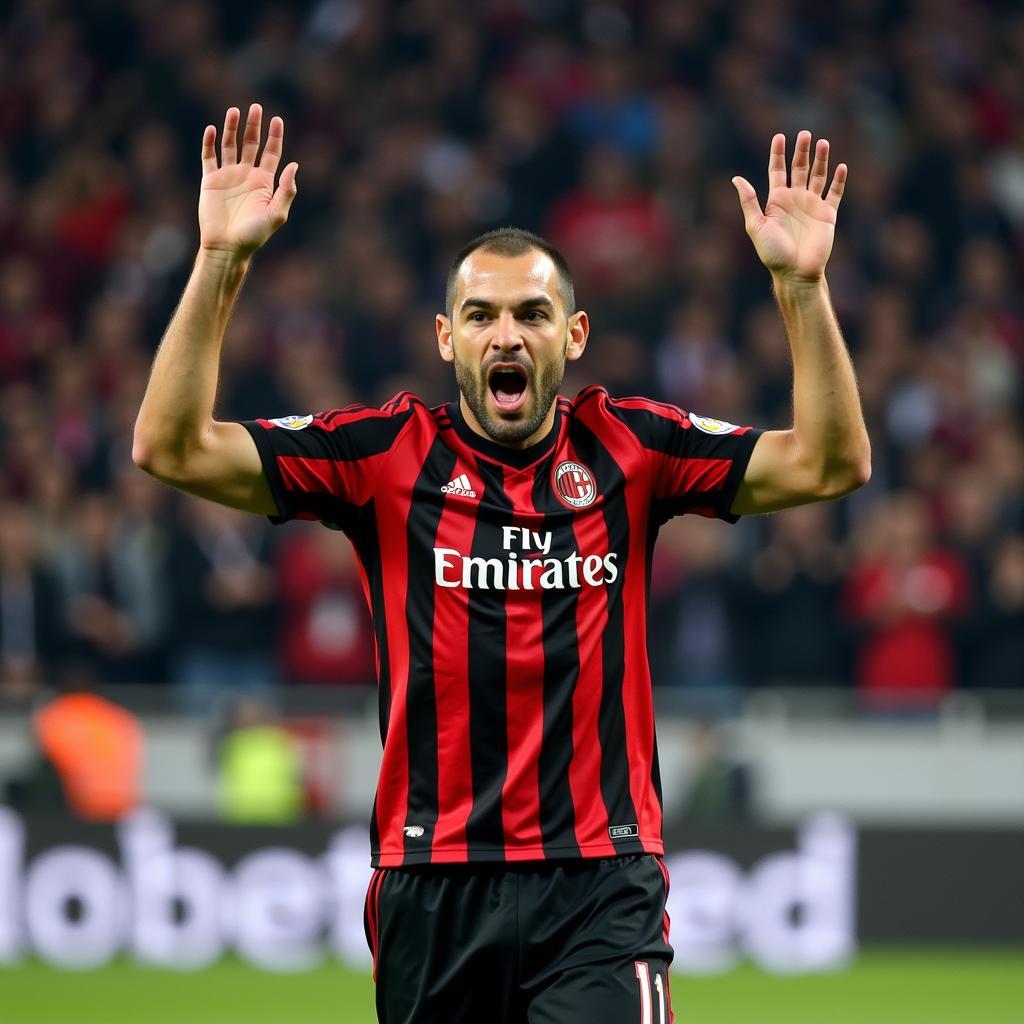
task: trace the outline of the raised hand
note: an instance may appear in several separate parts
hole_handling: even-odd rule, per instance
[[[284,130],[283,119],[277,116],[271,119],[263,153],[259,154],[262,131],[262,107],[255,103],[250,106],[245,123],[240,154],[238,148],[239,108],[233,107],[226,111],[219,166],[216,151],[217,129],[211,124],[204,131],[202,147],[203,174],[199,204],[199,222],[202,249],[222,251],[243,258],[252,254],[287,220],[288,212],[297,191],[296,180],[297,162],[286,165],[275,190],[275,177],[282,153]]]
[[[837,212],[845,186],[848,170],[846,164],[839,164],[827,193],[829,142],[820,138],[815,148],[813,166],[810,161],[811,133],[802,130],[797,136],[790,175],[787,181],[785,136],[777,133],[771,142],[768,172],[769,190],[764,210],[760,206],[755,189],[746,179],[738,176],[732,179],[738,194],[745,221],[745,227],[762,262],[773,274],[811,281],[821,278],[832,248]]]

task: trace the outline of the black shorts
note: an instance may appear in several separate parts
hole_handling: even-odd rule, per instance
[[[667,969],[672,959],[666,912],[667,874],[658,856],[632,855],[606,859],[522,864],[437,866],[375,870],[367,893],[365,927],[374,962],[377,1013],[381,1024],[668,1024],[672,1021]]]

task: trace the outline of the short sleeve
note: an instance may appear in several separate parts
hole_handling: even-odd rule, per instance
[[[293,519],[320,520],[329,525],[342,525],[353,510],[372,499],[387,455],[412,416],[415,399],[402,393],[381,407],[354,405],[321,413],[242,421],[254,440],[279,514],[270,520],[278,524]]]
[[[659,517],[664,520],[676,515],[691,513],[736,522],[739,517],[730,511],[754,448],[763,430],[688,412],[674,405],[639,398],[611,400],[612,409],[627,425],[645,450],[652,469],[653,496]]]

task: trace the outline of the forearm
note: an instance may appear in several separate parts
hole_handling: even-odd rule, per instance
[[[812,472],[818,474],[825,488],[843,493],[865,483],[870,474],[870,444],[862,412],[853,366],[832,307],[825,278],[808,281],[773,275],[774,291],[790,343],[793,365],[793,440],[802,463]]]
[[[225,331],[248,268],[248,260],[224,253],[201,249],[180,302],[169,324],[154,361],[150,378],[135,426],[133,457],[137,464],[159,476],[161,465],[170,466],[185,462],[212,428],[221,347]]]

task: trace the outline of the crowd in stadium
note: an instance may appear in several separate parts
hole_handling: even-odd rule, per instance
[[[791,359],[768,279],[747,238],[730,178],[740,173],[764,190],[764,155],[773,132],[808,128],[851,168],[827,279],[856,367],[874,450],[871,484],[839,504],[806,507],[732,527],[691,516],[663,528],[652,586],[652,658],[658,685],[738,691],[760,685],[847,685],[877,697],[901,689],[927,705],[956,687],[1024,687],[1024,305],[1018,285],[1024,265],[1024,15],[1007,3],[797,2],[535,0],[273,3],[30,0],[7,7],[0,51],[0,694],[17,701],[56,677],[171,684],[199,698],[225,687],[371,683],[375,652],[354,557],[338,534],[307,525],[274,529],[262,520],[165,491],[131,464],[131,433],[151,359],[194,258],[201,132],[230,106],[257,100],[286,119],[285,160],[299,160],[299,193],[288,223],[257,258],[225,343],[218,413],[223,419],[303,413],[412,390],[434,404],[456,396],[451,369],[439,360],[432,329],[451,255],[479,231],[508,222],[542,233],[566,253],[594,330],[587,356],[567,373],[565,393],[596,381],[615,395],[644,394],[735,423],[788,427]]]

